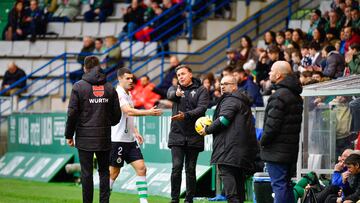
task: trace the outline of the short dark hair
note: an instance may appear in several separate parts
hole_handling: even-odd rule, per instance
[[[84,60],[84,68],[88,71],[96,67],[99,67],[100,66],[100,62],[98,57],[93,55],[89,56],[86,56]]]
[[[345,160],[345,164],[348,165],[359,165],[360,167],[360,155],[358,154],[357,154],[353,153],[355,154],[350,154]]]
[[[356,51],[360,51],[360,44],[358,43],[354,43],[350,45],[351,50],[352,49],[355,49]]]
[[[101,38],[96,38],[95,41],[99,41],[99,42],[103,43],[103,39]]]
[[[315,51],[320,51],[321,49],[321,47],[319,43],[315,42],[311,42],[309,48],[312,49],[317,50]]]
[[[329,45],[327,46],[323,49],[327,52],[325,53],[330,53],[331,51],[335,51],[336,49],[333,45]]]
[[[291,32],[291,34],[294,30],[291,28],[289,28],[284,31],[286,32]]]
[[[270,45],[268,48],[268,52],[271,53],[280,53],[281,51],[279,47],[275,45]]]
[[[191,74],[192,72],[192,70],[189,66],[185,65],[178,65],[175,69],[175,73],[177,73],[177,71],[183,68],[187,69]]]
[[[239,67],[236,68],[232,70],[234,71],[231,72],[235,73],[233,72],[240,73],[244,73],[246,76],[247,74],[243,68]]]
[[[120,68],[119,70],[118,68],[117,75],[118,77],[122,77],[123,75],[127,73],[128,74],[132,74],[132,73],[129,69],[125,68]]]
[[[234,68],[232,67],[234,66],[228,65],[225,67],[224,68],[222,71],[224,71],[233,72]]]

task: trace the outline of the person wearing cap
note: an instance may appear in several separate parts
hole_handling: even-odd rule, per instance
[[[195,130],[194,126],[197,119],[205,115],[209,102],[209,94],[206,88],[202,85],[200,80],[193,77],[191,68],[185,65],[180,65],[175,70],[178,81],[178,86],[173,86],[169,88],[167,95],[168,99],[173,102],[171,122],[171,129],[169,135],[168,146],[171,150],[172,160],[171,185],[171,203],[179,203],[182,172],[185,163],[186,185],[186,190],[185,203],[193,203],[193,199],[196,189],[196,164],[199,153],[204,150],[204,137],[199,135]]]
[[[226,55],[228,59],[227,64],[227,65],[232,67],[234,69],[241,66],[241,61],[239,59],[239,53],[237,49],[233,48],[228,48],[226,51]]]
[[[311,13],[310,23],[310,27],[307,33],[308,36],[311,36],[314,29],[319,27],[320,29],[324,29],[326,23],[327,23],[325,19],[321,17],[322,14],[320,10],[318,9],[313,9]]]

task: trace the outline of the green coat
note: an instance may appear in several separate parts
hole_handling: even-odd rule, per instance
[[[348,65],[350,69],[350,74],[360,74],[360,53],[356,53],[355,55],[354,53],[353,59],[350,61]]]

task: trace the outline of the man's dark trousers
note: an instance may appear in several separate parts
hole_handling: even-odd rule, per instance
[[[245,200],[245,175],[243,171],[241,168],[235,167],[228,165],[219,164],[218,167],[220,176],[223,182],[224,186],[224,191],[226,196],[229,203],[243,203]]]
[[[110,151],[95,151],[97,152],[90,151],[86,151],[78,149],[81,168],[81,175],[82,189],[83,203],[93,203],[93,189],[94,191],[93,184],[93,164],[94,154],[95,152],[98,164],[98,169],[100,180],[100,203],[108,203],[110,195],[109,180],[109,159]]]
[[[266,166],[268,170],[271,180],[271,184],[273,191],[275,194],[274,203],[294,202],[294,198],[293,189],[291,182],[291,164],[283,164],[272,162],[266,162]]]
[[[191,203],[193,202],[193,198],[195,194],[196,188],[196,166],[199,150],[197,149],[184,146],[180,147],[180,146],[171,146],[172,159],[172,163],[171,186],[171,193],[172,203],[178,203],[179,199],[181,183],[182,169],[185,161],[186,185],[186,193],[185,202]]]

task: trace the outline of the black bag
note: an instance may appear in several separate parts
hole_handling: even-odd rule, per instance
[[[302,202],[303,203],[318,203],[317,198],[316,200],[315,194],[312,188],[310,188],[305,194],[305,196]]]

